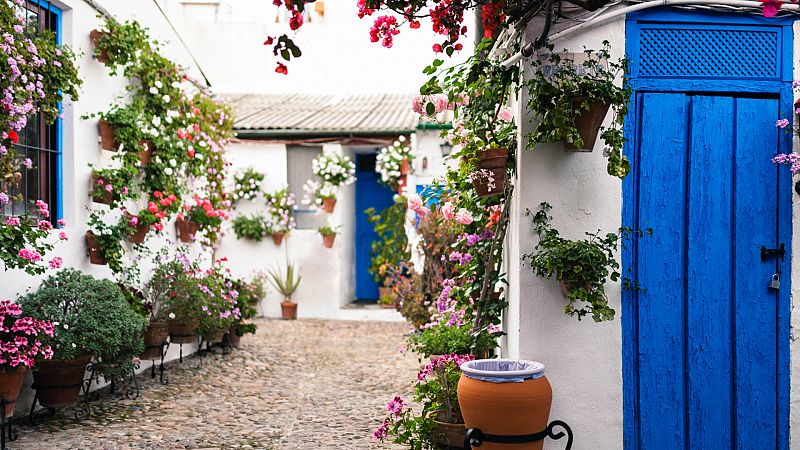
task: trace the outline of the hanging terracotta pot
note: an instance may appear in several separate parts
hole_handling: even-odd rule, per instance
[[[611,105],[599,101],[589,100],[589,110],[581,110],[579,114],[574,118],[574,123],[583,142],[583,147],[579,148],[573,143],[565,143],[565,148],[576,151],[592,152],[601,126]],[[573,109],[579,108],[587,99],[584,97],[577,97],[571,100]]]
[[[159,321],[151,320],[144,332],[144,344],[145,348],[144,352],[140,355],[140,359],[145,360],[153,360],[161,358],[162,354],[162,346],[167,340],[169,336],[169,324],[165,321]]]
[[[5,399],[8,403],[5,407],[5,415],[7,419],[13,415],[15,408],[15,403],[19,395],[27,370],[27,366],[21,365],[15,368],[7,367],[0,368],[0,398]]]
[[[138,154],[141,166],[145,167],[149,165],[150,159],[154,151],[154,144],[150,141],[139,141],[140,147]]]
[[[99,120],[98,125],[99,133],[101,141],[101,149],[112,151],[118,151],[120,146],[119,142],[115,138],[115,129],[110,123],[105,120]]]
[[[407,175],[401,175],[398,179],[397,184],[396,191],[399,195],[403,195],[407,185]]]
[[[568,297],[568,294],[571,287],[564,279],[563,279],[559,281],[559,283],[560,291],[564,297]],[[592,288],[590,283],[586,282],[585,284],[584,282],[584,289],[590,292]]]
[[[37,398],[40,405],[47,408],[64,408],[72,406],[77,403],[86,371],[87,366],[92,358],[86,356],[70,360],[46,360],[39,363],[33,374],[33,387],[36,391]]]
[[[170,342],[177,344],[195,343],[197,340],[197,334],[198,321],[183,321],[174,319],[168,321],[168,326]]]
[[[547,428],[552,400],[552,390],[550,384],[544,374],[544,364],[528,361],[499,360],[495,359],[469,361],[461,365],[462,374],[458,386],[458,401],[467,429],[478,428],[484,435],[517,436],[539,433]],[[544,441],[521,444],[506,444],[483,442],[479,450],[542,450]],[[472,376],[478,376],[492,381],[477,380]]]
[[[508,150],[504,148],[496,148],[482,151],[477,154],[477,167],[481,169],[492,169],[505,168],[507,163],[508,155]]]
[[[286,299],[281,303],[282,317],[285,320],[296,320],[297,316],[297,310],[298,304],[294,303],[289,299]]]
[[[90,38],[92,42],[95,49],[99,49],[99,43],[101,39],[105,33],[95,29],[90,32]],[[101,48],[98,53],[94,53],[97,61],[104,64],[110,61],[110,58],[107,51]]]
[[[494,169],[478,169],[471,174],[472,184],[478,196],[483,197],[495,196],[503,193],[504,189],[506,172],[506,168],[496,168]]]
[[[408,175],[410,171],[410,167],[409,160],[405,159],[401,162],[400,167],[400,174],[403,176]]]
[[[92,231],[87,231],[85,235],[86,242],[87,248],[87,254],[89,257],[91,264],[100,265],[107,265],[107,259],[103,253],[96,236]]]
[[[326,213],[331,214],[334,212],[337,201],[337,199],[335,198],[323,198],[322,200],[322,204],[323,208]]]
[[[137,225],[133,226],[133,229],[126,239],[129,242],[135,244],[139,244],[143,243],[149,230],[150,226],[147,224],[141,223],[137,223]],[[132,215],[126,212],[124,215],[125,219],[130,223],[130,221],[133,217]]]
[[[182,218],[176,219],[176,225],[178,233],[178,237],[181,242],[188,243],[193,242],[199,227],[197,223]]]
[[[91,198],[93,202],[103,204],[110,205],[114,202],[115,198],[115,191],[108,191],[102,188],[98,189],[100,179],[101,179],[100,175],[96,172],[92,172]]]
[[[322,234],[324,247],[329,249],[333,248],[336,236],[335,234],[331,234],[329,235],[323,235]]]
[[[278,232],[276,233],[272,233],[272,239],[274,243],[276,246],[280,246],[282,242],[285,235],[286,234],[282,232]]]

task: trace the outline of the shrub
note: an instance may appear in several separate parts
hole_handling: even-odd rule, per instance
[[[68,268],[46,279],[37,291],[20,298],[18,302],[25,312],[34,318],[52,322],[55,327],[55,336],[42,338],[43,344],[51,346],[59,359],[66,360],[86,356],[98,357],[102,362],[97,369],[106,377],[119,377],[131,371],[133,358],[144,350],[143,332],[147,324],[147,319],[135,311],[128,303],[123,293],[115,283],[109,280],[100,280]]]
[[[197,320],[200,316],[200,305],[204,294],[199,288],[195,275],[195,268],[184,256],[177,259],[160,264],[156,269],[150,281],[146,287],[146,294],[150,300],[161,305],[161,311],[169,318],[181,322],[189,323]]]
[[[406,216],[406,207],[404,203],[396,203],[378,213],[373,207],[364,211],[378,236],[371,246],[371,262],[368,270],[378,284],[385,285],[386,273],[388,268],[410,259],[410,252],[408,248],[408,240],[405,228]]]
[[[238,240],[239,239],[250,239],[259,242],[268,234],[268,231],[265,219],[262,215],[256,214],[251,216],[239,215],[232,222],[232,226]]]

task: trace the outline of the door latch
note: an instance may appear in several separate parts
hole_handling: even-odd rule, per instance
[[[785,244],[781,243],[778,248],[768,248],[762,245],[761,250],[761,261],[771,258],[775,258],[784,259],[785,254],[786,252],[785,248]]]

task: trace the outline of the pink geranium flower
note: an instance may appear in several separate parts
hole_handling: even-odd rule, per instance
[[[463,225],[467,225],[471,224],[474,220],[473,216],[469,211],[462,207],[455,215],[455,221]]]

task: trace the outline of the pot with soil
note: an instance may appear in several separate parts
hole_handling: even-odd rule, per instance
[[[441,411],[433,421],[435,424],[437,429],[437,433],[435,437],[437,443],[446,447],[462,449],[464,445],[464,441],[466,436],[466,427],[462,420],[460,423],[452,423],[446,420],[445,414]]]
[[[36,396],[40,405],[47,408],[63,408],[75,405],[78,401],[87,366],[92,359],[88,356],[69,360],[49,360],[41,361],[33,373],[33,387],[36,391]]]
[[[9,367],[4,367],[0,369],[0,397],[8,402],[5,408],[5,417],[8,418],[13,415],[15,408],[15,402],[17,401],[28,367],[21,365],[15,368]]]
[[[491,149],[480,152],[476,155],[477,159],[476,170],[470,174],[470,178],[478,196],[483,197],[498,195],[503,193],[505,185],[506,169],[508,154],[508,150],[503,148]]]
[[[200,226],[195,222],[190,221],[183,218],[176,219],[176,225],[179,241],[186,243],[190,243],[195,240],[195,236]]]
[[[322,201],[323,210],[327,213],[330,214],[334,212],[337,201],[338,200],[334,197],[332,198],[323,198]]]
[[[140,359],[145,360],[151,360],[160,359],[162,355],[162,346],[170,336],[169,325],[166,321],[161,321],[151,320],[144,332],[144,344],[145,348],[144,352],[140,355]]]
[[[333,248],[335,242],[336,234],[324,234],[322,235],[323,239],[323,243],[324,247],[329,249]]]
[[[595,143],[601,126],[605,118],[610,107],[610,104],[595,100],[589,99],[589,110],[584,110],[580,107],[587,99],[584,97],[577,97],[572,99],[572,108],[575,110],[580,109],[579,114],[575,117],[574,122],[576,128],[583,142],[583,148],[579,148],[573,143],[565,143],[565,148],[576,151],[592,152]]]
[[[198,321],[185,321],[176,319],[168,320],[168,328],[170,341],[171,343],[180,344],[195,343],[197,340],[197,335]]]
[[[139,244],[143,243],[145,239],[150,227],[148,224],[140,223],[137,218],[137,225],[131,225],[133,229],[126,239],[129,242],[133,244]],[[133,216],[126,212],[124,215],[129,224],[133,217]]]
[[[91,231],[87,231],[85,235],[87,249],[86,251],[89,258],[91,264],[100,265],[107,265],[107,259],[103,253],[99,243],[95,234]]]
[[[277,246],[280,246],[282,242],[285,235],[285,233],[283,232],[273,232],[271,236],[274,244]]]
[[[297,320],[297,309],[298,305],[289,299],[286,299],[281,303],[282,317],[285,320]]]
[[[99,174],[93,171],[92,176],[91,197],[93,202],[103,204],[110,205],[114,202],[115,198],[115,193],[112,189],[111,191],[104,189],[97,189],[101,186],[100,181],[101,179]]]
[[[120,146],[119,142],[115,138],[115,129],[108,121],[104,120],[98,120],[98,129],[101,142],[101,149],[112,151],[118,151]]]
[[[550,384],[544,374],[544,365],[537,362],[521,360],[485,359],[469,361],[461,365],[462,374],[458,386],[458,401],[467,429],[477,428],[485,435],[514,436],[529,435],[541,432],[547,428],[552,400],[552,390]],[[542,450],[544,441],[522,444],[503,444],[484,441],[480,446],[480,450]]]

